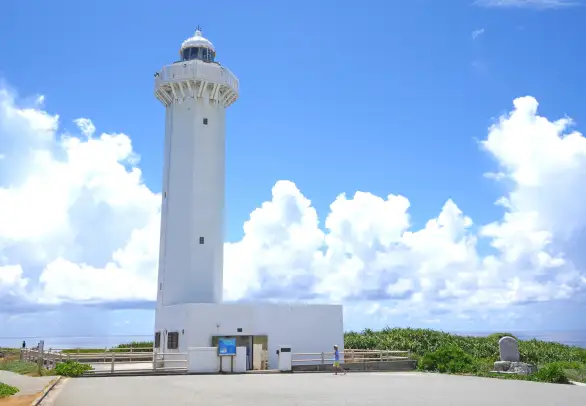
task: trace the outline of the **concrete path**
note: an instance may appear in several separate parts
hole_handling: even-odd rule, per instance
[[[0,370],[0,382],[19,388],[19,392],[14,396],[32,395],[42,391],[52,381],[58,377],[54,376],[32,377],[22,375],[7,371]]]
[[[196,375],[89,378],[70,379],[42,406],[104,406],[121,406],[132,405],[149,406],[172,405],[176,406],[187,405],[223,406],[236,405],[275,406],[304,405],[323,406],[327,405],[346,406],[358,405],[381,406],[385,405],[418,406],[467,406],[505,404],[540,406],[586,406],[586,388],[569,385],[544,384],[531,382],[417,373],[409,373],[350,373],[345,376],[319,373],[296,374]]]

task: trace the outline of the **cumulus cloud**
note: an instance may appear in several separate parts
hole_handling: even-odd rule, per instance
[[[485,29],[483,28],[479,29],[477,29],[473,31],[471,35],[473,40],[477,39],[479,37],[485,33]]]
[[[480,147],[494,158],[496,165],[493,181],[504,182],[509,191],[496,202],[503,210],[503,218],[488,224],[476,224],[450,199],[422,229],[414,229],[409,214],[410,202],[406,196],[392,195],[381,197],[365,192],[338,196],[322,219],[293,181],[281,180],[274,185],[271,200],[260,204],[244,225],[244,236],[240,241],[225,244],[225,299],[230,300],[295,300],[340,302],[367,315],[417,314],[428,323],[439,321],[445,313],[464,319],[483,312],[527,303],[571,299],[584,294],[586,277],[578,249],[586,224],[586,217],[575,191],[586,190],[586,139],[573,129],[569,117],[553,121],[538,115],[538,103],[532,96],[515,99],[512,111],[491,125]],[[138,157],[127,134],[98,134],[95,126],[87,117],[75,120],[79,134],[59,132],[59,117],[44,110],[42,97],[29,105],[21,105],[13,93],[0,89],[0,190],[0,307],[7,312],[16,313],[74,303],[115,307],[141,307],[155,299],[161,196],[144,186]],[[479,240],[484,240],[492,247],[481,251]]]
[[[57,304],[70,301],[90,302],[125,299],[149,299],[153,298],[152,281],[156,274],[157,235],[160,209],[160,196],[151,192],[142,182],[140,169],[133,165],[135,158],[129,137],[123,134],[104,134],[92,139],[95,128],[89,119],[75,119],[82,136],[58,132],[59,117],[41,110],[42,97],[31,106],[18,106],[14,94],[0,88],[0,151],[5,157],[0,163],[0,289],[3,298],[14,297],[22,304]]]

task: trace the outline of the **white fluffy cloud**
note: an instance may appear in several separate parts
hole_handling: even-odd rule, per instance
[[[431,321],[444,312],[467,318],[474,309],[493,310],[520,303],[573,298],[585,292],[586,275],[575,247],[586,227],[586,215],[575,191],[586,190],[586,138],[570,130],[572,123],[568,118],[552,122],[537,115],[537,101],[531,97],[516,98],[513,111],[493,125],[480,145],[495,159],[499,170],[490,176],[506,183],[510,190],[497,203],[505,211],[502,219],[491,224],[477,225],[478,232],[472,232],[473,221],[450,199],[422,229],[413,230],[409,214],[410,200],[394,194],[383,198],[361,191],[350,197],[341,194],[330,206],[330,212],[320,220],[311,203],[291,181],[276,181],[272,199],[256,209],[245,224],[243,239],[225,246],[225,299],[294,299],[343,302],[369,313],[389,314],[412,313]],[[42,96],[28,106],[21,105],[10,91],[0,88],[0,304],[11,312],[64,303],[118,303],[122,307],[139,306],[155,299],[160,212],[160,196],[144,186],[137,156],[126,134],[99,134],[89,118],[75,120],[80,134],[61,133],[59,129],[59,117],[44,111]],[[478,241],[485,238],[493,248],[480,252]]]
[[[130,139],[125,134],[104,134],[93,138],[95,128],[89,119],[76,119],[82,137],[58,133],[58,118],[42,110],[43,97],[30,106],[18,106],[13,94],[0,88],[0,152],[4,157],[0,162],[0,293],[14,298],[13,305],[56,304],[64,301],[147,300],[152,298],[152,281],[156,276],[157,235],[161,199],[141,183],[141,171],[136,167],[137,159],[133,152]]]
[[[485,33],[485,29],[483,28],[479,29],[477,29],[472,32],[471,36],[473,40],[475,40]]]

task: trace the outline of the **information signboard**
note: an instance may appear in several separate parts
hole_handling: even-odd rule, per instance
[[[218,355],[221,356],[235,356],[236,354],[236,339],[234,338],[220,338],[218,341]]]

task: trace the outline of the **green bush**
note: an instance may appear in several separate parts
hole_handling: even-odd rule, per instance
[[[94,369],[91,365],[81,363],[73,361],[67,361],[61,362],[56,364],[55,370],[55,374],[59,375],[71,377],[76,377],[81,376],[84,372]]]
[[[11,396],[19,392],[19,389],[15,387],[0,382],[0,398]]]
[[[569,381],[562,367],[557,363],[552,363],[550,364],[546,364],[542,367],[535,373],[531,377],[535,380],[541,382],[555,383],[562,384],[568,384]]]
[[[421,370],[444,373],[475,373],[478,369],[478,362],[471,356],[458,347],[453,345],[451,346],[441,347],[436,351],[425,354],[419,361],[418,366]]]

